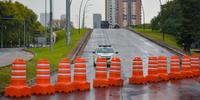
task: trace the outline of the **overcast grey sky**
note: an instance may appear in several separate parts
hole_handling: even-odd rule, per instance
[[[88,9],[86,19],[86,26],[92,27],[92,14],[94,13],[98,13],[102,14],[102,18],[104,19],[105,15],[105,0],[90,0],[88,4],[92,4],[92,6],[88,7]],[[152,18],[157,15],[160,10],[159,1],[160,0],[142,0],[144,6],[145,12],[145,21],[149,23]],[[24,4],[30,8],[35,12],[38,14],[38,19],[40,14],[40,13],[45,12],[45,5],[44,7],[45,0],[15,0],[13,1],[18,1]],[[54,4],[54,19],[60,19],[60,16],[63,14],[65,14],[65,1],[67,0],[53,0]],[[77,26],[78,20],[78,12],[81,0],[73,0],[71,7],[71,19],[74,23],[75,26]],[[161,0],[163,4],[166,3],[167,0]],[[48,10],[49,8],[49,0],[47,0],[48,2]]]

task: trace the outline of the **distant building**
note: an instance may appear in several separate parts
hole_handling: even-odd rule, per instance
[[[191,45],[191,48],[196,49],[200,49],[200,40],[199,40],[195,42]]]
[[[105,29],[109,28],[109,22],[107,21],[101,21],[101,28]]]
[[[105,16],[106,14],[105,18],[107,22],[108,21],[110,25],[110,27],[114,27],[117,23],[117,0],[104,0],[106,1],[105,6],[106,7],[105,10]]]
[[[60,27],[62,28],[66,28],[66,15],[64,14],[60,16]],[[74,23],[70,21],[71,28],[72,27],[74,27]]]
[[[119,25],[121,27],[125,27],[131,25],[137,25],[141,24],[141,0],[105,0],[106,2],[105,15],[106,15],[105,17],[107,21],[108,21],[111,26],[112,27],[116,25]]]
[[[44,27],[45,25],[45,17],[45,13],[40,13],[40,22]],[[47,15],[46,18],[47,18],[46,20],[46,24],[48,27],[50,20],[50,14],[48,13],[46,15]]]
[[[101,14],[93,14],[93,28],[101,28],[101,21],[102,19]]]
[[[60,20],[65,20],[66,19],[66,15],[64,14],[60,16]]]
[[[60,23],[62,28],[65,28],[66,26],[66,15],[64,14],[60,16],[60,19],[61,23]]]

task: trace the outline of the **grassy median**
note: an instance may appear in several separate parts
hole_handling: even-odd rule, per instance
[[[50,65],[51,71],[53,71],[57,70],[58,66],[58,63],[61,58],[67,57],[73,48],[78,42],[78,41],[84,34],[87,30],[86,29],[82,29],[81,32],[81,34],[79,34],[77,29],[73,29],[71,33],[71,43],[67,48],[66,43],[66,38],[65,31],[63,30],[57,32],[57,40],[53,47],[53,51],[51,53],[49,48],[33,48],[27,49],[35,53],[35,55],[33,59],[31,61],[27,62],[27,79],[31,79],[35,77],[36,70],[36,66],[37,62],[40,58],[46,58],[50,61],[51,67]],[[11,68],[10,66],[6,66],[8,67],[0,68],[0,92],[4,91],[4,87],[8,85],[10,81]]]
[[[133,30],[137,32],[141,33],[146,36],[156,41],[158,41],[166,44],[171,47],[175,48],[180,51],[183,52],[186,52],[184,51],[183,51],[183,47],[181,47],[181,46],[177,44],[177,40],[176,37],[168,34],[165,34],[165,40],[163,40],[163,33],[162,33],[158,31],[157,30],[153,31],[149,28],[145,29],[145,30],[142,28],[130,28]],[[199,49],[195,50],[196,49],[191,49],[191,53],[194,54],[200,54]]]
[[[170,46],[179,50],[183,50],[182,49],[177,43],[176,37],[173,36],[168,34],[165,34],[165,40],[163,40],[163,34],[161,32],[157,31],[153,31],[150,29],[145,29],[145,30],[141,28],[134,28],[133,30],[137,32],[141,33],[150,38],[156,41],[162,42]]]

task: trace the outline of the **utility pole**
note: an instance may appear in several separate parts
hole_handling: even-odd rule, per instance
[[[81,26],[80,26],[81,14],[81,10],[83,3],[84,0],[82,0],[79,8],[79,33],[80,35],[80,30]]]
[[[50,0],[50,51],[52,52],[53,47],[52,43],[53,41],[52,40],[53,28],[52,29],[53,21],[53,14],[52,10],[53,12],[52,5],[53,7],[52,0]]]

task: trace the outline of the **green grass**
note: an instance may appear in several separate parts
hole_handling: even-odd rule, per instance
[[[149,28],[144,30],[143,28],[130,28],[133,30],[137,32],[141,33],[146,36],[152,39],[157,41],[162,42],[170,46],[171,47],[178,49],[180,51],[184,52],[183,49],[184,48],[177,44],[177,42],[176,37],[173,36],[168,34],[165,34],[165,40],[163,40],[163,33],[160,32],[155,30],[156,31],[153,31],[150,29]],[[195,52],[192,48],[191,50],[191,54],[200,54],[199,52]]]
[[[65,36],[66,38],[65,32],[64,30],[58,31],[57,34],[57,41],[54,45],[53,47],[53,51],[51,53],[49,48],[31,48],[27,50],[29,50],[35,53],[35,54],[34,58],[30,61],[26,63],[27,65],[27,78],[28,80],[34,78],[35,76],[36,71],[36,67],[37,61],[41,58],[47,58],[49,61],[51,65],[50,67],[51,71],[53,71],[57,70],[58,66],[58,63],[60,60],[61,59],[68,56],[68,55],[76,44],[77,44],[78,40],[82,37],[87,30],[81,30],[81,34],[79,34],[77,29],[73,29],[71,33],[71,43],[67,48],[66,43],[66,41]],[[0,92],[4,91],[4,87],[8,85],[10,82],[11,67],[10,66],[6,66],[8,67],[0,68]]]
[[[157,41],[162,42],[174,48],[176,48],[180,50],[182,50],[182,49],[177,43],[177,41],[175,37],[171,35],[167,34],[165,34],[165,40],[163,40],[163,34],[161,32],[157,31],[152,31],[151,29],[147,29],[143,30],[142,28],[136,28],[132,30],[135,30],[137,32],[143,33],[144,35],[152,39]]]

